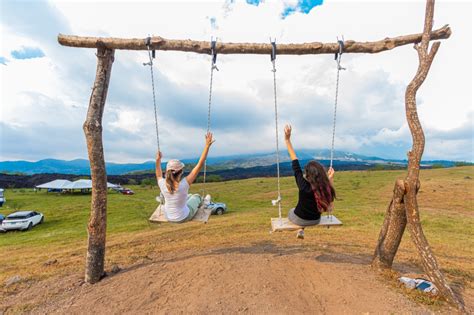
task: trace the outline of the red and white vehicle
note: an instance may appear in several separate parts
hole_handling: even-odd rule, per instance
[[[125,195],[133,195],[134,193],[134,191],[128,188],[125,188],[120,191],[120,192]]]

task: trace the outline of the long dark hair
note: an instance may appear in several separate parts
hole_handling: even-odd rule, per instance
[[[179,182],[183,173],[183,170],[175,171],[171,170],[167,170],[169,171],[166,171],[165,180],[166,178],[166,185],[168,189],[168,190],[172,195],[176,190],[176,183],[180,183]]]
[[[311,161],[306,164],[305,169],[305,175],[306,179],[311,185],[318,208],[320,212],[328,211],[329,207],[336,197],[336,193],[334,188],[331,184],[328,177],[325,168],[321,164],[316,161]]]

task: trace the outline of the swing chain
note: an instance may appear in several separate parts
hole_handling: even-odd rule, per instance
[[[276,55],[277,51],[276,46],[276,40],[272,41],[270,37],[270,42],[272,47],[271,56],[272,67],[274,88],[274,99],[275,121],[275,125],[276,147],[276,154],[277,176],[277,185],[278,195],[276,200],[272,200],[273,207],[278,204],[279,216],[279,220],[281,225],[282,217],[281,203],[282,197],[281,199],[280,176],[280,154],[279,145],[278,122],[278,116],[277,95],[276,72]]]
[[[216,42],[217,41],[212,38],[211,39],[211,68],[210,77],[209,92],[208,105],[207,126],[207,133],[209,133],[211,128],[211,112],[212,96],[213,80],[213,76],[214,70],[220,71],[219,70],[216,65],[217,55],[216,46]],[[206,182],[207,168],[207,157],[204,163],[203,180],[203,186]],[[203,196],[204,194],[204,188],[203,190]]]
[[[335,140],[336,126],[337,108],[338,100],[339,84],[340,72],[342,70],[346,70],[345,68],[341,66],[341,59],[344,49],[344,39],[342,36],[342,40],[337,39],[337,40],[339,47],[339,51],[335,54],[335,58],[337,65],[335,92],[334,110],[333,119],[332,139],[330,157],[330,168],[332,168],[333,167],[334,149]]]
[[[335,95],[334,108],[333,123],[332,138],[330,158],[330,168],[333,168],[334,149],[336,126],[337,109],[338,99],[339,86],[340,72],[341,70],[345,70],[347,69],[341,66],[341,58],[344,51],[344,36],[341,41],[337,37],[337,42],[339,46],[339,51],[335,54],[335,58],[337,66],[336,76]],[[332,222],[332,207],[330,207],[327,212],[327,216]],[[328,224],[328,229],[330,227]]]
[[[216,44],[216,40],[211,39],[211,46],[212,64],[212,68],[218,71],[220,71],[219,70],[216,65],[217,55]]]
[[[156,103],[155,85],[154,81],[154,77],[153,60],[155,57],[155,50],[151,50],[151,38],[152,37],[148,36],[145,41],[148,51],[149,62],[145,63],[142,64],[145,66],[150,66],[150,70],[152,87],[153,99],[154,112],[155,124],[156,138],[157,148],[159,152],[160,150],[159,130],[158,121],[158,111]]]

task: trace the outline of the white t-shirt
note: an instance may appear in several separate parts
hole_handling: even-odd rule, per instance
[[[185,177],[180,182],[178,188],[174,193],[170,193],[167,187],[165,178],[159,178],[158,182],[161,192],[164,195],[165,201],[164,209],[166,217],[169,221],[179,222],[187,218],[190,211],[187,205],[187,197],[190,187]]]

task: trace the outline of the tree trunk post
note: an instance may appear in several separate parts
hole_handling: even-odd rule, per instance
[[[98,61],[95,81],[93,87],[86,119],[83,125],[83,129],[85,134],[91,171],[92,185],[91,211],[88,226],[88,245],[86,261],[85,281],[89,283],[96,283],[104,276],[104,264],[106,237],[107,201],[107,179],[102,138],[102,119],[114,57],[114,50],[108,49],[100,46],[97,50],[97,55]]]
[[[421,225],[418,205],[417,200],[417,188],[419,185],[419,174],[420,164],[425,144],[425,139],[423,130],[417,114],[416,95],[419,88],[423,83],[430,69],[431,65],[440,45],[440,42],[434,42],[430,49],[429,45],[431,29],[433,25],[434,7],[434,0],[427,0],[423,36],[420,44],[415,44],[415,48],[418,54],[419,60],[419,66],[415,76],[406,89],[405,100],[406,114],[407,120],[412,136],[413,141],[412,148],[408,153],[408,174],[405,180],[406,193],[405,202],[408,227],[412,239],[416,246],[422,262],[425,271],[430,279],[436,286],[441,294],[450,302],[457,306],[461,311],[465,311],[464,304],[460,297],[456,296],[448,284],[444,276],[441,272],[436,259],[425,236]]]
[[[383,225],[375,252],[373,262],[374,266],[390,266],[397,249],[399,242],[394,246],[386,247],[387,240],[383,238],[390,235],[391,230],[396,231],[388,242],[393,245],[396,243],[396,237],[400,237],[403,232],[400,222],[404,220],[408,223],[408,230],[420,256],[425,273],[438,289],[441,295],[460,310],[465,312],[464,304],[461,297],[455,295],[441,272],[436,259],[425,236],[421,225],[417,197],[417,193],[420,186],[419,177],[420,164],[425,144],[424,132],[418,117],[416,99],[416,93],[426,78],[434,58],[440,46],[440,42],[435,42],[429,48],[430,36],[433,24],[434,8],[435,0],[427,0],[425,14],[424,29],[421,42],[414,45],[419,57],[419,64],[416,74],[407,87],[405,95],[405,102],[406,116],[412,137],[413,144],[411,149],[408,153],[408,171],[404,183],[404,193],[403,200],[400,200],[400,189],[395,188],[394,195]],[[395,218],[390,210],[397,201],[404,202],[405,214],[398,211]]]
[[[378,241],[372,262],[372,267],[379,269],[387,269],[391,268],[395,256],[399,247],[407,222],[404,200],[405,190],[404,180],[397,180],[393,192],[393,196],[390,204],[387,210],[382,228],[380,232]]]

